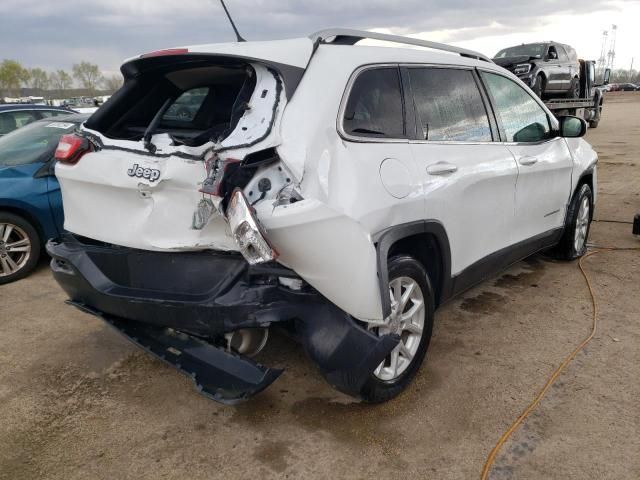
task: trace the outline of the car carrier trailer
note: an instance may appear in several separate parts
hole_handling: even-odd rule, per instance
[[[604,98],[604,89],[599,87],[609,84],[610,73],[610,69],[605,70],[602,84],[596,84],[595,77],[595,61],[591,60],[580,60],[580,98],[570,99],[549,99],[544,101],[545,105],[553,112],[556,117],[564,115],[574,115],[585,119],[591,128],[596,128],[601,118]]]

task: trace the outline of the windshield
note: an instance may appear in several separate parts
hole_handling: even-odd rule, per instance
[[[530,44],[516,46],[507,48],[500,51],[496,54],[494,58],[504,58],[520,56],[538,57],[542,58],[545,53],[546,44],[540,43]]]
[[[44,154],[48,152],[52,154],[56,147],[60,138],[63,134],[71,132],[77,125],[76,123],[55,121],[39,121],[18,129],[0,138],[0,167],[23,165],[36,162],[41,159]]]

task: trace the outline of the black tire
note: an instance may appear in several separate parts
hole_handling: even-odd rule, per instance
[[[424,322],[421,337],[414,355],[409,364],[400,375],[392,380],[382,380],[372,373],[361,391],[361,398],[368,403],[379,403],[387,401],[398,395],[410,384],[424,360],[432,334],[434,311],[434,296],[432,288],[427,272],[421,263],[409,256],[402,255],[394,257],[389,261],[389,282],[402,277],[408,277],[413,280],[419,285],[424,301]]]
[[[10,225],[15,229],[10,236],[7,243],[12,243],[11,240],[16,238],[15,235],[24,233],[25,237],[29,240],[30,250],[25,262],[20,261],[16,264],[24,263],[15,272],[7,274],[5,270],[7,264],[7,259],[10,258],[15,262],[16,256],[15,251],[10,257],[10,252],[5,251],[5,244],[3,236],[0,236],[0,285],[8,283],[23,278],[33,271],[36,266],[40,256],[41,250],[41,240],[36,230],[30,223],[20,216],[10,213],[4,212],[0,212],[0,230],[4,233],[6,229],[5,225]]]
[[[602,99],[597,107],[597,112],[596,117],[595,119],[590,121],[589,123],[589,127],[593,129],[597,128],[599,124],[600,118],[601,120],[602,110]]]
[[[573,260],[582,256],[587,252],[587,242],[591,220],[593,216],[593,196],[591,188],[586,184],[582,184],[578,190],[574,194],[568,209],[566,223],[563,235],[560,241],[553,250],[553,254],[557,258],[565,260]],[[589,208],[584,239],[581,245],[576,246],[576,231],[579,227],[579,219],[580,207],[586,197],[588,200],[588,208]]]
[[[545,80],[543,75],[542,74],[538,74],[535,80],[535,84],[532,88],[533,92],[540,98],[542,99],[545,92]]]
[[[571,81],[569,90],[567,93],[567,98],[576,99],[580,97],[580,88],[579,79],[575,76]]]

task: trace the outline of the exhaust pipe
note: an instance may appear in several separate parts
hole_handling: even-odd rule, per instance
[[[227,333],[224,335],[227,342],[227,349],[232,350],[240,354],[252,357],[258,354],[263,349],[267,342],[268,338],[268,328],[253,328],[249,329],[242,329]]]

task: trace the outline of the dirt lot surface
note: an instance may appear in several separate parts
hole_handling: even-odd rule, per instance
[[[96,319],[64,304],[65,296],[52,279],[45,263],[31,278],[0,288],[0,479],[315,478],[388,478],[477,479],[486,457],[500,435],[521,412],[564,356],[590,331],[591,307],[587,289],[576,263],[560,263],[538,255],[511,268],[506,274],[482,284],[437,312],[434,336],[425,364],[410,389],[393,402],[378,406],[361,405],[333,391],[321,378],[300,347],[285,338],[275,337],[259,358],[265,364],[287,368],[282,377],[265,392],[239,407],[224,407],[199,395],[186,377],[134,347]],[[599,334],[567,369],[535,412],[504,446],[492,472],[492,479],[640,479],[640,252],[618,252],[598,254],[586,261],[601,308]],[[587,136],[600,154],[598,219],[629,221],[640,208],[640,93],[608,94],[603,122]],[[590,241],[605,245],[640,246],[628,224],[594,222]]]

